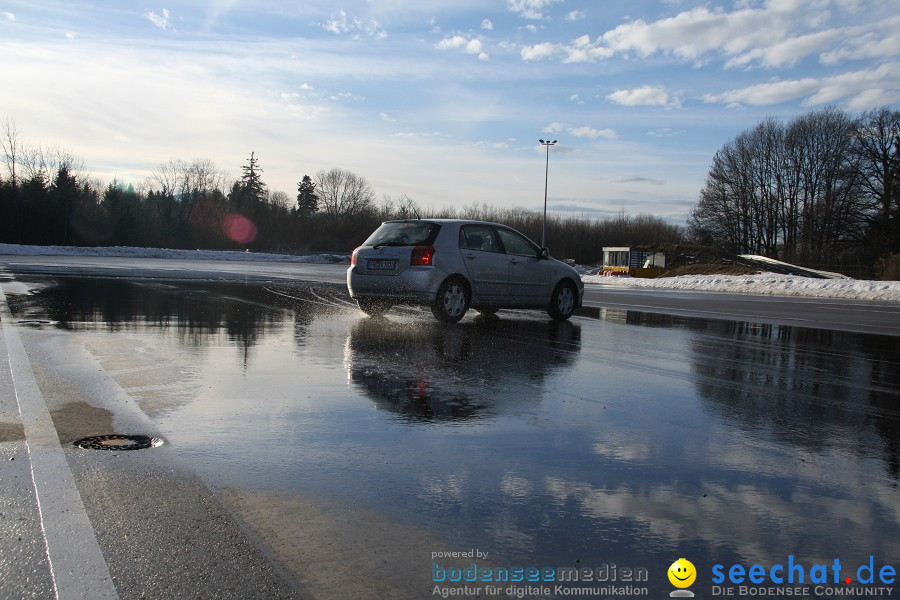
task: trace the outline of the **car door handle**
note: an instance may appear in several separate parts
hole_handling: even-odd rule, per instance
[[[520,262],[516,259],[509,259],[509,263],[513,264],[517,264]]]
[[[473,260],[477,258],[477,256],[475,255],[470,253],[471,254],[469,254],[464,255],[466,259]]]

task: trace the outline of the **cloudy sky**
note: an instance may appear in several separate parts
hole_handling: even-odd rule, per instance
[[[900,103],[900,5],[897,0],[740,0],[733,2],[607,0],[307,0],[303,2],[256,0],[191,0],[176,2],[0,0],[0,118],[13,120],[23,140],[31,144],[58,145],[82,157],[88,170],[101,179],[141,183],[156,166],[171,159],[206,158],[236,177],[251,151],[255,152],[270,188],[294,195],[301,176],[337,166],[367,177],[379,196],[407,194],[426,207],[464,206],[479,203],[541,210],[543,203],[545,155],[538,138],[559,140],[550,152],[549,208],[600,218],[620,212],[650,213],[680,224],[694,205],[715,151],[768,115],[784,120],[832,104],[854,113]]]

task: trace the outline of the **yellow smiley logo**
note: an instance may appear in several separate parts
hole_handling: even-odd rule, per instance
[[[697,572],[693,564],[685,558],[678,558],[670,567],[667,573],[670,583],[677,588],[688,588],[693,584],[696,578]]]

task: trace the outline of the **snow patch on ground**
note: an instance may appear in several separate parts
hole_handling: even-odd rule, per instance
[[[109,247],[33,246],[29,245],[0,244],[0,255],[61,256],[123,257],[140,258],[166,258],[200,260],[253,261],[331,264],[338,263],[349,264],[349,255],[324,253],[308,255],[290,255],[241,251],[193,250],[176,249],[123,247],[117,246]]]
[[[649,279],[626,277],[607,277],[583,274],[582,278],[585,283],[622,287],[641,288],[660,288],[684,290],[773,295],[889,301],[900,301],[900,282],[872,281],[845,279],[816,279],[771,273],[739,276],[729,275],[695,275]]]

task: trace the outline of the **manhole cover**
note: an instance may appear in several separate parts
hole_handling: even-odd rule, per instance
[[[117,451],[137,450],[161,446],[163,443],[163,439],[142,435],[103,435],[82,438],[74,442],[74,445],[80,448],[87,449]]]

